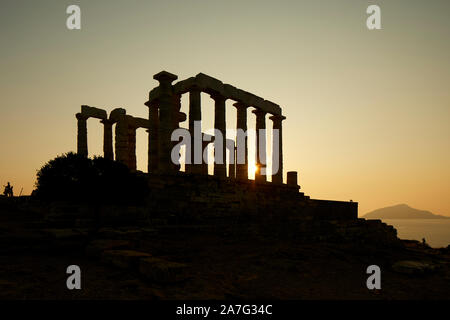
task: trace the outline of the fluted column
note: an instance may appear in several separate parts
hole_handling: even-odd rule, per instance
[[[278,144],[278,152],[272,152],[272,167],[273,169],[275,161],[278,161],[278,170],[274,173],[272,168],[272,183],[281,184],[283,183],[283,159],[282,136],[282,122],[286,117],[279,115],[274,115],[269,118],[273,121],[273,130],[278,130],[278,137],[272,133],[273,140],[272,145],[272,150],[276,150],[276,144]]]
[[[75,114],[78,121],[77,122],[77,153],[82,156],[87,157],[88,155],[87,132],[87,121],[88,117],[80,113]]]
[[[207,163],[204,161],[203,160],[201,165],[199,165],[201,169],[200,168],[200,173],[203,175],[208,175],[208,163]],[[202,140],[202,153],[203,153],[211,142]],[[203,137],[203,134],[202,135]]]
[[[237,149],[235,161],[236,161],[236,179],[247,180],[248,178],[248,160],[247,125],[247,111],[248,105],[237,101],[234,105],[237,110],[237,124],[236,147]],[[244,156],[244,159],[240,159],[241,152]],[[246,136],[239,136],[243,134]]]
[[[112,132],[112,127],[114,123],[113,121],[108,119],[105,119],[100,121],[104,126],[104,127],[103,150],[105,159],[112,160],[114,159],[113,145]]]
[[[201,91],[195,87],[190,90],[189,95],[189,130],[191,137],[191,153],[189,154],[186,153],[186,162],[188,162],[188,157],[191,164],[186,164],[186,172],[191,173],[202,174],[202,169],[201,164],[195,164],[196,153],[202,160],[202,152],[201,129],[201,125],[195,128],[195,121],[201,121]]]
[[[116,161],[122,162],[124,164],[129,165],[129,161],[128,159],[129,155],[128,142],[129,144],[128,133],[128,121],[126,115],[120,115],[117,122],[115,129],[115,157]]]
[[[129,123],[128,130],[128,166],[131,171],[136,171],[137,164],[136,155],[136,132],[137,128],[133,125]]]
[[[255,181],[260,182],[266,181],[266,176],[261,174],[261,168],[266,165],[266,135],[261,133],[260,135],[260,130],[266,130],[265,120],[266,112],[260,109],[256,109],[252,111],[256,116],[256,161],[257,169],[255,173]]]
[[[149,144],[148,149],[148,172],[155,173],[158,169],[158,152],[159,144],[158,139],[159,121],[158,106],[154,103],[148,105],[149,109],[149,117],[150,127],[148,131],[149,135],[148,140]]]
[[[171,83],[177,79],[177,76],[168,72],[163,71],[153,76],[160,83],[159,88],[160,92],[159,99],[159,121],[160,119],[158,130],[158,172],[165,173],[174,172],[176,169],[171,160],[171,150],[172,144],[171,139],[171,135],[174,128],[174,121],[176,107],[174,99],[172,85]]]
[[[228,173],[229,178],[234,179],[236,179],[236,147],[234,143],[233,141],[233,147],[228,149],[230,153],[230,160],[228,166],[228,170],[229,174]],[[233,159],[233,163],[231,160],[231,159]],[[234,154],[231,154],[232,153]]]
[[[216,146],[220,145],[217,143],[218,139],[214,139],[215,143],[214,170],[214,175],[221,178],[226,178],[226,142],[225,144],[226,136],[226,123],[225,104],[226,98],[219,94],[212,94],[211,96],[215,103],[215,122],[214,120],[215,129],[220,131],[222,134],[222,146],[220,146],[222,150],[222,157],[219,157]]]
[[[187,118],[186,114],[182,112],[180,112],[181,108],[181,95],[177,94],[173,94],[173,106],[174,106],[172,118],[173,122],[172,124],[172,128],[170,134],[175,130],[179,128],[180,128],[180,122],[184,122]],[[173,162],[171,158],[170,158],[172,169],[171,171],[180,171],[181,169],[181,164],[177,164]],[[170,151],[172,151],[174,147],[179,143],[175,141],[171,141],[170,147]],[[181,161],[181,149],[180,152],[180,158],[179,158]]]

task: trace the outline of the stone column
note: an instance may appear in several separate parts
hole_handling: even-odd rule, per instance
[[[203,175],[208,175],[208,163],[207,163],[204,161],[203,160],[201,165],[199,165],[201,169],[200,168],[200,173]],[[208,146],[211,142],[207,141],[202,141],[202,154],[204,151]]]
[[[148,105],[149,109],[149,117],[150,127],[148,131],[149,135],[149,141],[148,139],[149,144],[148,149],[148,172],[155,173],[158,169],[158,152],[159,144],[158,140],[159,122],[159,115],[158,106],[155,104]]]
[[[276,184],[283,184],[283,156],[282,133],[282,121],[286,119],[286,117],[279,115],[273,115],[269,118],[273,121],[273,129],[278,131],[278,139],[277,141],[275,135],[272,134],[273,139],[272,146],[272,150],[275,150],[275,145],[278,144],[278,150],[279,150],[278,154],[272,153],[272,169],[274,166],[275,161],[278,161],[278,171],[274,174],[272,172],[272,182]]]
[[[266,138],[265,134],[260,134],[259,130],[266,130],[265,120],[266,112],[260,109],[256,109],[252,111],[256,116],[256,161],[257,169],[255,173],[255,181],[260,182],[266,181],[266,176],[261,174],[261,168],[266,165]]]
[[[177,108],[174,102],[173,91],[171,83],[177,79],[177,76],[166,71],[162,71],[152,77],[159,82],[159,88],[160,92],[159,101],[159,116],[158,139],[158,171],[162,173],[168,173],[173,172],[176,170],[171,160],[171,148],[172,144],[171,139],[171,135],[174,128],[174,117],[176,116],[175,112]]]
[[[295,171],[291,171],[287,172],[287,185],[292,186],[298,187],[298,183],[297,178],[298,180],[297,172]]]
[[[190,90],[189,95],[189,130],[191,137],[191,155],[186,154],[186,163],[189,157],[191,163],[190,165],[186,164],[186,172],[190,173],[201,174],[202,170],[201,164],[195,164],[194,162],[195,158],[193,154],[198,153],[202,156],[202,149],[201,132],[201,126],[199,127],[199,131],[197,127],[197,133],[195,132],[194,121],[201,121],[201,91],[195,87]],[[194,140],[197,139],[197,142]]]
[[[180,128],[180,122],[184,122],[187,118],[186,114],[181,112],[180,113],[181,105],[181,95],[177,94],[173,94],[173,106],[174,106],[172,118],[173,122],[172,124],[172,128],[170,133],[171,135],[174,130]],[[181,163],[179,164],[175,164],[172,160],[170,155],[170,163],[172,167],[171,171],[173,171],[177,172],[181,170]],[[175,141],[170,141],[170,153],[174,147],[179,143]],[[181,160],[181,149],[180,151],[180,162]],[[169,135],[169,139],[171,138]]]
[[[128,128],[128,166],[131,171],[136,171],[137,164],[136,155],[136,132],[137,128],[131,123],[129,123]]]
[[[232,150],[229,150],[230,153],[234,153],[232,154],[234,155],[230,154],[230,160],[228,166],[229,178],[234,179],[236,179],[236,147],[233,143],[233,147]],[[234,159],[233,163],[231,163],[231,159]]]
[[[87,131],[87,121],[88,117],[80,113],[75,114],[78,121],[77,122],[77,153],[87,158],[88,154]]]
[[[220,178],[226,178],[226,127],[225,104],[226,98],[219,94],[212,94],[211,98],[215,100],[215,122],[214,120],[215,129],[221,131],[223,139],[221,149],[222,147],[222,159],[217,158],[217,160],[215,155],[214,170],[214,175]],[[217,139],[215,139],[215,147],[216,143]],[[215,163],[219,161],[223,163]],[[215,148],[215,154],[216,152],[216,146]]]
[[[247,180],[248,178],[248,160],[247,125],[247,111],[248,105],[238,102],[233,105],[237,108],[237,130],[236,145],[237,149],[236,156],[236,179]],[[245,153],[244,163],[239,163],[239,158],[238,160],[240,149],[243,149]],[[238,140],[240,128],[245,134],[244,139]]]
[[[130,164],[128,159],[129,155],[128,142],[129,144],[128,133],[128,123],[126,115],[120,115],[117,122],[115,130],[115,155],[116,161],[122,162],[128,166]]]
[[[112,120],[105,119],[100,121],[104,126],[104,135],[103,144],[104,158],[110,160],[114,160],[113,144],[112,133],[112,127],[114,123]]]

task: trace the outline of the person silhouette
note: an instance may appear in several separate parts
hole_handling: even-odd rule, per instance
[[[7,185],[4,186],[4,190],[3,194],[4,196],[8,196],[10,187],[10,185],[8,181]]]
[[[13,188],[10,184],[10,182],[7,182],[7,184],[4,188],[4,190],[3,194],[7,197],[13,197]]]

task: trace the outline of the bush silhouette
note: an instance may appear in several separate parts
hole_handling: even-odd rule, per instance
[[[145,177],[136,173],[130,172],[127,166],[121,163],[100,157],[88,158],[70,152],[51,160],[47,163],[38,171],[37,176],[35,195],[40,199],[47,201],[57,201],[61,200],[66,201],[96,204],[137,204],[142,203],[149,191],[148,183]]]

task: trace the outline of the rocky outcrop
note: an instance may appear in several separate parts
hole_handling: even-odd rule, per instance
[[[153,257],[146,258],[140,259],[139,266],[139,273],[151,281],[159,283],[173,283],[185,280],[188,276],[187,270],[188,268],[186,264],[184,264],[168,261],[164,259]]]
[[[439,269],[439,265],[434,264],[430,262],[420,261],[399,261],[395,263],[394,263],[392,267],[393,271],[400,273],[411,275],[421,275],[429,273],[432,273]]]

